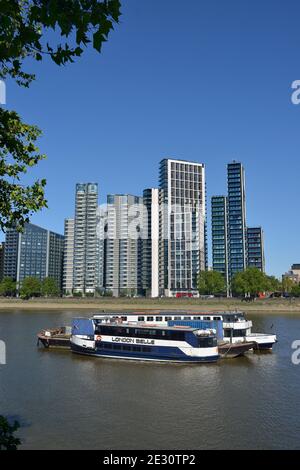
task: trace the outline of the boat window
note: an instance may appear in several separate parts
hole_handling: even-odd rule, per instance
[[[213,317],[213,320],[216,321],[221,320],[221,318],[219,317]]]
[[[172,320],[172,317],[168,316],[166,316],[165,319],[165,321],[168,321]]]
[[[146,352],[147,353],[151,352],[151,348],[149,347],[142,347],[142,352]]]
[[[228,338],[233,337],[245,337],[246,335],[246,329],[242,330],[228,329],[224,329],[224,337]]]
[[[141,350],[141,347],[137,346],[133,346],[133,351],[138,352],[142,351]]]
[[[127,321],[127,316],[121,316],[121,320],[123,321]]]
[[[201,320],[201,317],[200,316],[197,316],[193,317],[193,320]]]
[[[113,344],[113,349],[116,350],[120,350],[121,349],[121,345],[117,344]]]
[[[113,347],[112,343],[106,343],[105,345],[104,343],[104,348],[107,349],[112,349],[112,345]]]
[[[163,317],[159,316],[161,317],[156,317],[156,321],[162,321],[163,319]]]
[[[154,317],[147,317],[147,321],[153,321],[154,319]]]
[[[213,347],[217,346],[217,339],[214,337],[203,337],[198,339],[200,349],[201,348],[206,348]]]
[[[123,345],[122,349],[125,351],[131,351],[131,346],[127,345]]]
[[[207,316],[206,317],[205,315],[204,320],[211,320],[211,317]]]
[[[189,316],[185,317],[184,316],[184,320],[191,320],[191,317]]]
[[[138,319],[138,321],[144,321],[145,319],[145,317],[143,316],[139,316]]]
[[[174,320],[181,320],[181,317],[174,317]]]

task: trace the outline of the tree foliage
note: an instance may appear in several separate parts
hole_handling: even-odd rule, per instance
[[[60,291],[57,285],[57,283],[55,279],[48,277],[47,277],[42,281],[41,286],[41,295],[46,297],[53,296],[51,297],[58,296],[60,293]]]
[[[0,295],[3,296],[8,297],[12,297],[16,295],[16,283],[13,279],[9,277],[4,277],[0,284]]]
[[[50,57],[58,66],[73,62],[83,54],[85,48],[91,43],[94,49],[100,52],[103,43],[107,40],[109,32],[113,29],[114,23],[119,23],[120,11],[120,0],[0,0],[0,79],[12,78],[21,86],[28,87],[35,78],[34,74],[27,71],[24,67],[27,59],[42,60],[45,56]],[[44,192],[46,179],[37,180],[28,186],[21,185],[21,177],[31,167],[35,166],[45,156],[40,154],[35,142],[42,132],[35,126],[24,123],[16,112],[0,109],[0,228],[5,229],[14,226],[21,230],[24,225],[28,221],[31,214],[47,206]]]
[[[4,416],[0,415],[0,450],[17,450],[18,444],[19,446],[21,442],[20,439],[14,436],[14,433],[18,430],[20,426],[18,422],[16,421],[15,420],[13,424],[10,424],[8,420]]]
[[[201,271],[198,277],[198,289],[200,294],[206,295],[211,294],[215,295],[218,294],[222,294],[226,292],[226,286],[224,278],[222,274],[216,271]]]
[[[40,134],[38,127],[23,123],[18,114],[13,111],[6,111],[0,107],[0,229],[15,227],[20,230],[28,220],[32,213],[46,206],[46,202],[44,196],[44,187],[46,183],[45,179],[35,181],[32,185],[24,186],[19,184],[21,176],[27,173],[28,168],[35,166],[44,156],[39,153],[34,143]]]
[[[295,285],[293,281],[288,277],[287,276],[283,276],[282,283],[282,292],[285,293],[290,293]]]
[[[231,285],[232,292],[237,295],[243,295],[248,294],[252,296],[257,296],[258,293],[267,291],[270,285],[270,282],[267,275],[261,271],[257,268],[253,267],[249,267],[243,272],[236,273],[232,280]]]
[[[28,299],[34,297],[39,297],[41,294],[41,282],[38,278],[31,276],[30,277],[26,277],[22,282],[20,290],[20,294],[21,298],[26,299]]]

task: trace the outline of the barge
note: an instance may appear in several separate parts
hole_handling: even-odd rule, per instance
[[[45,329],[38,333],[37,338],[37,345],[42,344],[46,348],[63,348],[70,349],[71,328],[69,325],[64,327],[49,329]]]

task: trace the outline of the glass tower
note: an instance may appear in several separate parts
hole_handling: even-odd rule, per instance
[[[229,266],[229,277],[230,279],[238,272],[244,271],[246,267],[246,222],[245,199],[245,177],[243,165],[235,161],[227,165],[228,206],[228,238],[229,246],[228,250]]]
[[[265,267],[264,244],[264,240],[263,231],[261,227],[247,227],[247,267],[255,267],[259,269],[263,272],[265,271]]]
[[[224,277],[227,285],[228,283],[228,247],[227,224],[227,196],[213,196],[211,200],[211,209],[212,231],[212,252],[213,270],[221,273]]]

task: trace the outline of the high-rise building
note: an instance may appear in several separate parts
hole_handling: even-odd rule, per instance
[[[107,200],[107,227],[105,235],[105,287],[107,291],[111,291],[113,296],[128,295],[136,295],[142,292],[142,273],[141,268],[142,246],[142,237],[141,232],[143,221],[143,198],[131,195],[108,195]]]
[[[245,197],[245,176],[242,164],[234,161],[234,162],[228,164],[227,169],[228,202],[228,238],[229,246],[228,250],[229,264],[229,277],[230,279],[238,272],[244,271],[246,267],[246,220]]]
[[[17,275],[18,252],[19,232],[14,229],[9,229],[6,231],[5,238],[4,260],[3,273],[3,277],[9,277],[16,281]]]
[[[96,233],[97,231],[96,238],[96,287],[99,292],[103,292],[105,287],[105,235],[107,228],[107,208],[105,205],[97,207],[97,224]]]
[[[26,223],[22,234],[15,229],[9,229],[6,233],[4,267],[4,275],[12,278],[21,284],[24,279],[31,276],[36,277],[42,280],[47,277],[55,279],[59,288],[62,288],[63,253],[64,249],[64,236],[30,223]]]
[[[65,219],[64,226],[64,254],[63,277],[63,290],[64,294],[72,294],[73,290],[73,278],[74,256],[74,223],[75,223],[74,219]]]
[[[263,272],[265,271],[265,267],[264,244],[264,240],[263,231],[261,227],[247,227],[247,267],[255,267],[259,269]]]
[[[98,205],[98,185],[95,183],[80,183],[76,185],[75,208],[74,243],[74,259],[73,282],[73,292],[85,294],[91,294],[95,292],[96,278],[96,234],[97,218],[96,214]]]
[[[3,242],[1,243],[0,244],[0,282],[3,278],[4,270],[4,257],[5,243]]]
[[[163,159],[160,164],[160,202],[161,206],[160,213],[160,234],[159,273],[160,295],[175,296],[197,293],[197,277],[200,271],[206,270],[206,207],[205,168],[203,164],[173,159]]]
[[[143,232],[142,249],[143,250],[142,257],[142,282],[144,293],[150,297],[159,297],[159,189],[151,188],[149,189],[145,189],[143,193],[143,201],[145,209],[144,212]]]
[[[211,199],[211,212],[212,234],[212,258],[213,270],[221,273],[224,277],[227,286],[228,284],[228,247],[227,224],[227,196],[213,196]]]

